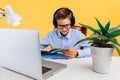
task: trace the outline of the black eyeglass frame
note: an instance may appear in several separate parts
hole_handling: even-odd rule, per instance
[[[57,25],[58,30],[59,29],[63,29],[64,28],[69,29],[71,26],[71,24],[66,24],[64,25]]]

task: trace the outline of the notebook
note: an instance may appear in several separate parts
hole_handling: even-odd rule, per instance
[[[41,59],[41,54],[39,42],[39,32],[35,30],[29,30],[13,29],[0,29],[0,67],[4,67],[6,69],[14,72],[24,76],[28,77],[32,79],[39,80],[46,79],[55,74],[55,73],[60,71],[66,68],[66,65],[64,64],[59,63],[45,60]],[[45,72],[41,71],[44,70]],[[8,79],[11,80],[13,79]]]

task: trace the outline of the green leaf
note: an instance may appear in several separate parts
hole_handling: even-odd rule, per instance
[[[120,57],[120,50],[117,46],[113,44],[108,44],[110,45],[117,50],[117,51]]]
[[[120,44],[115,38],[112,38],[108,40],[112,42],[112,43],[117,45],[120,46]]]
[[[117,31],[113,31],[107,34],[110,38],[114,38],[118,36],[120,36],[120,30],[115,30]]]
[[[97,35],[93,37],[90,37],[82,39],[75,44],[74,46],[75,46],[80,43],[86,41],[90,41],[94,43],[95,44],[104,44],[104,41],[108,39],[107,37],[100,35],[97,36]]]
[[[99,46],[101,45],[102,46],[106,46],[107,42],[109,42],[109,38],[105,36],[101,35],[98,35],[97,37],[99,40],[98,44],[99,43],[100,43]],[[96,42],[95,44],[97,44]],[[93,43],[94,43],[94,42],[93,41]]]
[[[81,25],[85,27],[86,28],[87,28],[95,33],[100,34],[101,34],[99,30],[97,30],[94,28],[90,26],[79,23],[79,25]]]
[[[104,40],[109,39],[107,37],[102,35],[100,35],[96,36],[100,39]]]
[[[117,30],[120,30],[120,25],[116,26],[108,30],[109,33],[113,32]]]
[[[110,20],[105,26],[106,33],[107,32],[108,32],[110,25]]]
[[[74,46],[75,46],[80,43],[86,41],[91,41],[96,39],[97,41],[97,38],[93,37],[89,37],[87,38],[81,39],[81,40],[77,42]],[[100,42],[99,40],[98,42]]]
[[[100,29],[101,29],[103,35],[104,34],[106,33],[106,32],[105,28],[103,26],[97,18],[95,18]]]

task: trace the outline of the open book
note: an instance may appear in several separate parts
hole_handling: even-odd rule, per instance
[[[41,48],[41,52],[45,52],[43,53],[47,52],[45,53],[56,54],[62,52],[62,50],[70,50],[66,48],[54,48],[49,51],[42,49]]]
[[[42,58],[46,58],[57,59],[66,59],[65,55],[62,53],[62,50],[70,50],[66,48],[55,48],[53,49],[52,49],[49,51],[42,49],[41,52]]]
[[[51,49],[50,52],[50,53],[54,53],[52,54],[62,52],[62,50],[70,50],[66,48],[53,48],[55,49]]]

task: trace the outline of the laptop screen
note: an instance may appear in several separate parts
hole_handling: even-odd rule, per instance
[[[22,30],[18,29],[20,30],[14,29],[0,29],[0,67],[2,66],[7,68],[18,72],[32,77],[36,79],[40,80],[42,79],[41,60],[40,55],[41,57],[40,53],[39,38],[39,32],[35,30]]]

